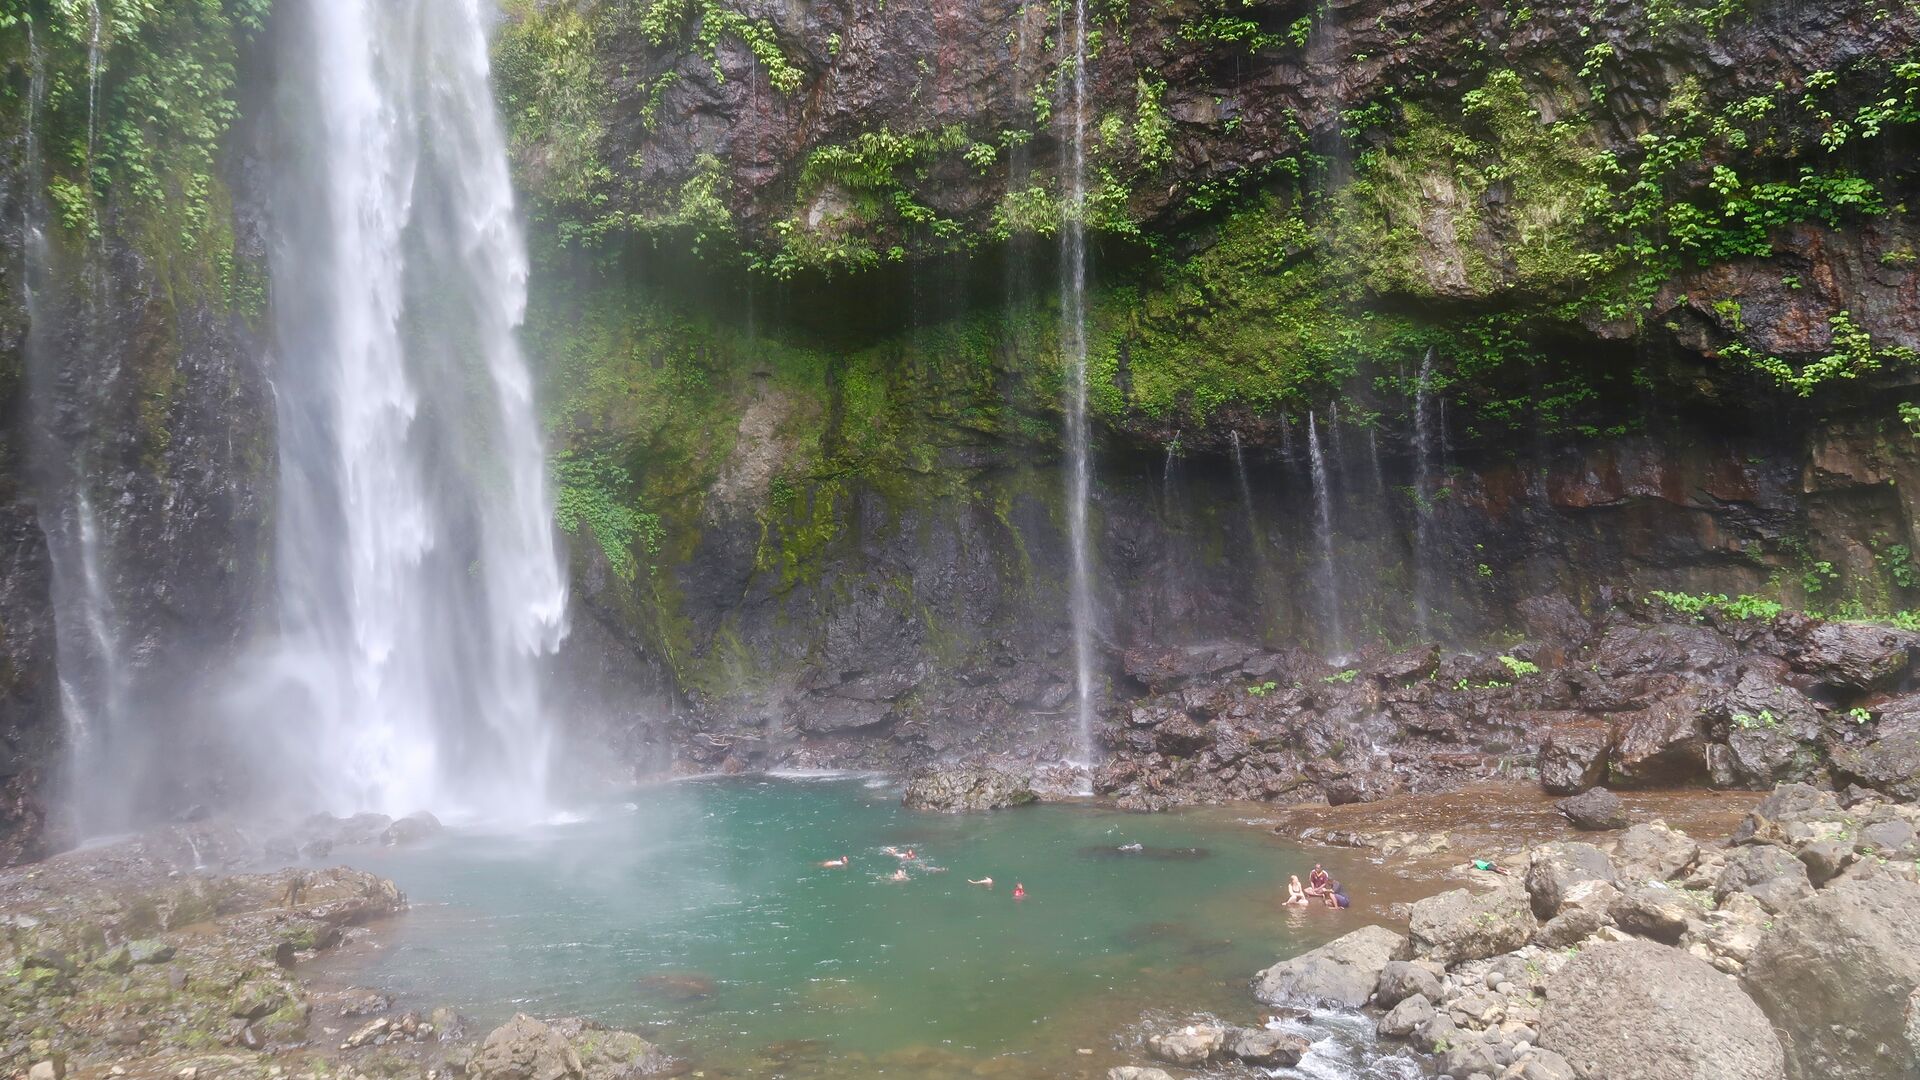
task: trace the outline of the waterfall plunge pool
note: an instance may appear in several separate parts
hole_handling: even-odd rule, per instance
[[[397,880],[414,909],[319,969],[322,981],[391,990],[405,1007],[455,1006],[483,1031],[519,1010],[538,1016],[583,1015],[642,1033],[690,1060],[706,1077],[1104,1077],[1110,1065],[1147,1062],[1140,1041],[1198,1011],[1249,1024],[1262,1014],[1246,983],[1263,966],[1377,920],[1406,887],[1357,852],[1304,852],[1219,810],[1136,815],[1079,804],[946,817],[901,809],[895,784],[872,780],[751,777],[689,780],[648,787],[582,820],[514,833],[452,830],[417,846],[355,853],[354,863]],[[1410,1060],[1374,1058],[1367,1023],[1326,1016],[1305,1033],[1324,1038],[1301,1068],[1269,1075],[1392,1079],[1415,1074]],[[1282,908],[1287,873],[1305,873],[1316,859],[1351,887],[1356,906],[1347,912]],[[901,864],[882,847],[915,848],[907,882],[885,880]],[[845,854],[848,869],[822,869],[818,862]],[[992,889],[967,883],[991,875]]]

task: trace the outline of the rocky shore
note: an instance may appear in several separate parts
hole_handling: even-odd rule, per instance
[[[466,1077],[470,1080],[605,1080],[673,1074],[685,1066],[642,1038],[575,1018],[545,1022],[520,1015],[481,1038],[453,1009],[400,1010],[390,995],[365,988],[322,988],[303,977],[301,965],[344,944],[362,928],[405,911],[408,901],[391,881],[347,867],[246,872],[266,851],[229,827],[198,824],[172,827],[111,845],[73,852],[0,874],[0,1077],[22,1080],[123,1077],[210,1078]],[[419,820],[313,819],[303,830],[305,849],[325,853],[335,838],[400,844],[418,835]]]
[[[1657,820],[1595,833],[1596,840],[1546,842],[1489,871],[1459,867],[1468,883],[1409,905],[1405,930],[1370,925],[1257,974],[1251,986],[1259,1003],[1284,1010],[1323,1006],[1366,1011],[1389,1053],[1395,1045],[1426,1056],[1437,1074],[1457,1080],[1826,1080],[1908,1080],[1920,1067],[1920,807],[1855,792],[1843,795],[1795,783],[1782,785],[1750,811],[1725,842],[1700,841]],[[1266,1063],[1269,1052],[1299,1060],[1312,1038],[1200,1018],[1147,1039],[1145,1050],[1164,1064],[1208,1072]],[[1170,1080],[1174,1073],[1145,1064],[1113,1069],[1110,1080]]]

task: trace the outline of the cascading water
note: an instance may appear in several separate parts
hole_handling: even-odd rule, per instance
[[[1094,619],[1088,529],[1091,476],[1087,378],[1088,338],[1086,303],[1087,255],[1084,224],[1085,192],[1085,114],[1087,47],[1085,31],[1085,0],[1075,0],[1070,35],[1073,43],[1071,129],[1061,261],[1061,340],[1068,367],[1068,507],[1071,554],[1070,606],[1076,679],[1076,749],[1083,764],[1093,764],[1093,673],[1092,640]]]
[[[1309,411],[1309,448],[1312,488],[1315,510],[1316,537],[1319,549],[1319,585],[1327,620],[1328,635],[1325,643],[1331,654],[1337,656],[1343,653],[1346,645],[1335,563],[1330,480],[1315,412]]]
[[[552,745],[540,695],[539,662],[565,635],[566,593],[529,373],[516,340],[526,301],[527,258],[515,214],[504,142],[489,87],[488,44],[479,0],[305,0],[289,15],[283,50],[282,169],[276,181],[273,273],[279,354],[276,388],[281,473],[278,582],[280,633],[269,675],[242,703],[273,709],[276,742],[260,749],[282,756],[297,745],[307,788],[292,795],[337,811],[434,812],[522,820],[543,814]]]
[[[1423,359],[1416,383],[1414,403],[1415,501],[1413,566],[1414,572],[1414,616],[1416,633],[1424,639],[1430,635],[1432,578],[1430,559],[1432,547],[1431,501],[1434,495],[1433,476],[1434,459],[1431,384],[1434,353],[1430,347]]]
[[[1260,529],[1259,519],[1254,503],[1240,435],[1236,429],[1229,432],[1230,446],[1238,489],[1259,579],[1264,582],[1266,575],[1266,545]]]

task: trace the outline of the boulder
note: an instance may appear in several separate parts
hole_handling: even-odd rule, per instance
[[[1851,865],[1856,857],[1853,845],[1843,840],[1831,839],[1811,843],[1800,850],[1797,856],[1805,866],[1812,886],[1818,888],[1837,877]]]
[[[395,821],[382,832],[382,840],[386,845],[395,846],[413,843],[443,831],[442,823],[432,813],[420,811]]]
[[[1796,669],[1811,676],[1823,686],[1844,691],[1864,691],[1885,688],[1900,678],[1909,666],[1914,636],[1884,625],[1848,622],[1823,622],[1814,628],[1800,648],[1789,652],[1788,659]]]
[[[1417,963],[1396,960],[1389,962],[1382,968],[1373,997],[1373,1003],[1383,1008],[1391,1008],[1410,996],[1423,995],[1430,1001],[1440,1000],[1441,981],[1433,971]]]
[[[1683,693],[1657,701],[1644,710],[1622,715],[1618,720],[1608,773],[1619,786],[1644,787],[1686,783],[1704,776],[1707,771],[1707,741],[1698,718],[1697,696]]]
[[[1264,1003],[1276,1005],[1330,1003],[1356,1008],[1366,1003],[1374,991],[1384,966],[1401,952],[1405,943],[1401,934],[1381,926],[1367,926],[1295,958],[1281,962],[1260,973],[1253,982],[1256,997]]]
[[[1577,794],[1601,783],[1605,779],[1608,757],[1612,747],[1612,729],[1610,724],[1590,721],[1555,724],[1541,745],[1538,766],[1541,787],[1550,794],[1569,795]]]
[[[1920,840],[1913,825],[1907,821],[1895,819],[1870,823],[1860,829],[1857,841],[1859,849],[1883,858],[1896,859],[1911,859],[1920,855]]]
[[[547,1024],[524,1014],[516,1014],[511,1020],[492,1031],[466,1065],[468,1080],[584,1080],[584,1063],[564,1036]]]
[[[1700,858],[1701,846],[1682,832],[1671,829],[1660,821],[1630,827],[1613,842],[1612,856],[1619,882],[1626,883],[1671,880],[1684,872]]]
[[[1741,847],[1730,854],[1715,887],[1715,901],[1723,902],[1732,893],[1744,893],[1753,897],[1765,910],[1776,914],[1795,901],[1811,893],[1813,888],[1805,865],[1790,852],[1770,844]]]
[[[1613,884],[1602,880],[1585,880],[1574,883],[1563,892],[1557,913],[1540,927],[1534,938],[1534,943],[1546,948],[1557,949],[1574,945],[1605,928],[1613,925],[1613,909],[1621,894]]]
[[[1613,923],[1623,931],[1672,945],[1678,944],[1688,931],[1692,921],[1702,914],[1703,908],[1689,899],[1684,891],[1657,884],[1642,884],[1628,887],[1614,902],[1610,912]]]
[[[1408,1038],[1432,1020],[1437,1013],[1429,998],[1422,994],[1414,994],[1393,1006],[1376,1024],[1377,1033],[1385,1037]]]
[[[599,1022],[579,1017],[569,1017],[552,1021],[550,1027],[568,1042],[581,1062],[584,1080],[631,1080],[635,1078],[674,1073],[679,1063],[654,1044],[634,1033],[609,1028]]]
[[[1792,831],[1811,836],[1810,826],[1816,823],[1836,823],[1845,819],[1845,811],[1835,794],[1802,783],[1787,783],[1779,785],[1747,814],[1731,838],[1734,844],[1783,842]],[[1795,831],[1795,825],[1804,827]]]
[[[1920,1073],[1920,1050],[1910,1041],[1908,1011],[1920,982],[1920,885],[1887,874],[1862,877],[1848,876],[1785,910],[1761,939],[1746,967],[1745,984],[1778,1030],[1793,1074],[1825,1080],[1905,1080]]]
[[[1782,1048],[1762,1010],[1723,974],[1689,954],[1646,940],[1601,943],[1584,949],[1548,981],[1538,1045],[1562,1055],[1583,1080],[1786,1080]]]
[[[1909,696],[1882,710],[1872,729],[1871,736],[1864,741],[1835,744],[1830,749],[1830,758],[1835,771],[1864,785],[1906,802],[1920,801],[1920,697]]]
[[[1109,1069],[1108,1080],[1175,1080],[1173,1076],[1160,1068],[1132,1066],[1120,1066]]]
[[[1578,842],[1558,842],[1540,845],[1530,853],[1525,883],[1536,918],[1549,920],[1558,912],[1566,889],[1577,882],[1595,880],[1611,883],[1617,879],[1611,859],[1596,846]]]
[[[1538,927],[1527,891],[1513,885],[1478,895],[1460,888],[1415,902],[1410,912],[1410,935],[1414,955],[1449,967],[1462,962],[1496,956],[1525,946]]]
[[[1224,1050],[1233,1032],[1225,1026],[1216,1024],[1191,1024],[1179,1029],[1150,1036],[1147,1045],[1148,1052],[1154,1057],[1176,1064],[1189,1067],[1204,1065]]]
[[[999,768],[977,765],[936,765],[918,772],[908,779],[902,804],[910,809],[955,813],[1001,809],[1031,803],[1037,800],[1029,779]]]
[[[1612,831],[1626,828],[1630,824],[1623,801],[1603,787],[1595,787],[1583,793],[1561,800],[1554,805],[1579,831]]]
[[[1292,1067],[1297,1065],[1312,1045],[1307,1039],[1282,1032],[1261,1029],[1241,1030],[1229,1043],[1227,1050],[1230,1055],[1246,1063],[1266,1067]]]
[[[1459,1080],[1467,1080],[1479,1076],[1492,1077],[1502,1075],[1505,1070],[1506,1047],[1493,1039],[1469,1036],[1452,1041],[1440,1054],[1439,1068],[1441,1075]]]

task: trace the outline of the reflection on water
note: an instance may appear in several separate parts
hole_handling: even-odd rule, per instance
[[[1371,918],[1363,908],[1392,882],[1356,855],[1347,864],[1321,851],[1308,858],[1271,836],[1208,814],[1135,815],[1078,806],[1042,806],[987,815],[943,816],[900,810],[896,793],[858,778],[797,780],[704,779],[646,788],[588,820],[521,833],[452,832],[423,847],[366,853],[359,861],[398,880],[417,906],[382,932],[381,947],[338,959],[332,975],[394,990],[418,1004],[451,1003],[487,1025],[519,1010],[541,1015],[582,1014],[652,1034],[717,1076],[954,1075],[956,1070],[1001,1075],[1097,1075],[1125,1060],[1146,1010],[1208,1010],[1246,1024],[1257,1017],[1246,979],[1268,963],[1385,916],[1383,898]],[[1351,885],[1357,911],[1281,912],[1285,881],[1318,860]],[[911,861],[886,854],[885,848],[914,849]],[[847,869],[819,865],[846,855]]]

